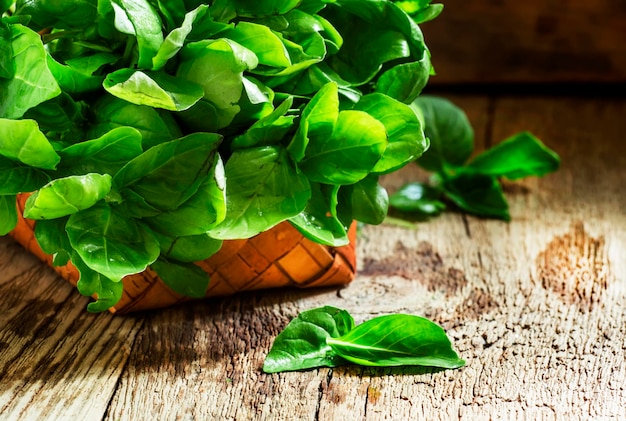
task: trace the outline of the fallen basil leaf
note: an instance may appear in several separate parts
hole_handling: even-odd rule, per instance
[[[402,314],[393,314],[374,318],[359,325],[340,337],[329,337],[326,341],[335,353],[350,362],[367,366],[394,366],[415,365],[446,368],[451,369],[462,367],[465,363],[452,348],[451,344],[444,331],[441,327],[426,319],[418,316]]]
[[[500,184],[496,178],[492,176],[464,171],[445,180],[442,185],[445,196],[461,209],[478,216],[498,218],[506,221],[510,220],[509,207]]]
[[[505,177],[514,180],[530,176],[541,176],[556,171],[561,163],[557,154],[545,146],[539,139],[526,131],[515,135],[476,156],[467,166],[468,170],[497,177]]]
[[[330,306],[320,308],[302,312],[286,326],[284,330],[276,337],[263,365],[263,371],[267,373],[273,373],[285,371],[301,370],[325,366],[334,367],[347,364],[345,360],[337,355],[327,343],[329,338],[338,337],[347,333],[354,327],[354,321],[347,311]]]
[[[446,208],[445,204],[440,200],[443,195],[442,191],[426,184],[417,182],[414,182],[406,184],[390,196],[389,201],[390,206],[395,209],[404,212],[415,213],[428,216],[438,215]]]

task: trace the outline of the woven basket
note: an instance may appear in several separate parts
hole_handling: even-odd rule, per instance
[[[356,269],[355,243],[356,237],[356,224],[352,225],[349,232],[350,244],[342,247],[330,247],[318,244],[305,238],[287,221],[267,231],[247,240],[235,240],[225,241],[220,251],[210,258],[195,263],[210,275],[210,283],[205,297],[224,296],[242,291],[293,286],[306,288],[347,284],[353,280]],[[171,290],[150,268],[142,273],[125,277],[122,281],[124,286],[122,298],[110,311],[114,313],[126,313],[143,310],[168,307],[191,299]],[[42,251],[34,237],[35,221],[22,218],[23,210],[27,195],[22,195],[18,197],[19,220],[15,230],[11,232],[11,236],[27,249],[50,266],[65,279],[75,286],[79,277],[77,269],[71,264],[56,267],[52,265],[52,256]]]

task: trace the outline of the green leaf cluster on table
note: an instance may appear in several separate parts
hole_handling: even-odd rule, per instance
[[[11,232],[18,218],[15,202],[18,194],[30,193],[23,216],[37,221],[35,236],[44,251],[52,255],[57,266],[71,261],[80,271],[79,292],[97,298],[87,309],[100,312],[114,305],[122,294],[121,278],[152,267],[175,292],[201,297],[210,279],[192,263],[216,253],[224,240],[249,238],[287,220],[310,239],[326,245],[339,246],[348,243],[347,229],[354,220],[380,224],[387,212],[389,198],[378,178],[419,158],[428,147],[422,121],[410,104],[419,96],[433,71],[419,24],[436,17],[443,8],[428,1],[342,0],[216,0],[207,2],[175,0],[22,0],[0,4],[0,236]]]
[[[436,324],[419,316],[404,314],[396,314],[379,316],[355,326],[353,318],[347,311],[328,306],[302,312],[293,319],[276,338],[264,362],[263,371],[270,373],[310,369],[320,367],[335,367],[350,364],[381,367],[414,365],[450,369],[462,367],[465,363],[454,350],[444,330]]]
[[[510,220],[509,208],[499,180],[503,178],[515,180],[531,176],[542,176],[557,170],[560,165],[560,157],[529,132],[518,133],[469,159],[474,151],[474,131],[464,111],[445,98],[423,95],[414,100],[411,106],[421,117],[430,146],[426,152],[416,160],[417,164],[424,169],[433,173],[431,183],[411,182],[402,187],[390,197],[390,207],[406,214],[423,218],[439,214],[446,209],[445,199],[466,212],[483,217]]]

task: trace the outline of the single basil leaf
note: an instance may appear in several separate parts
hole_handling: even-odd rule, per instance
[[[356,110],[364,111],[382,123],[385,127],[389,142],[381,158],[374,167],[373,171],[380,174],[388,173],[398,169],[422,155],[429,145],[428,141],[424,135],[420,121],[410,107],[388,96],[378,93],[363,96],[355,106]]]
[[[208,274],[199,267],[191,263],[186,263],[169,261],[161,257],[150,266],[158,274],[160,279],[171,289],[175,292],[182,295],[194,298],[204,298],[210,280]]]
[[[65,64],[71,68],[86,75],[92,75],[98,71],[104,65],[116,63],[121,57],[115,54],[102,52],[104,53],[96,53],[85,56],[81,56],[65,60]]]
[[[87,131],[87,138],[99,138],[115,128],[127,126],[137,129],[141,133],[143,150],[146,150],[156,145],[182,137],[182,132],[174,118],[168,111],[147,106],[136,105],[109,95],[105,95],[95,103],[92,109],[95,118]]]
[[[146,0],[114,0],[111,2],[115,15],[115,26],[121,32],[136,36],[139,54],[138,67],[144,69],[152,69],[152,59],[157,53],[163,41],[162,25],[159,16],[150,3]]]
[[[36,121],[32,120],[13,120],[0,118],[0,152],[0,156],[15,160],[31,167],[54,170],[61,159],[46,137],[40,130]]]
[[[61,64],[51,56],[47,54],[47,63],[50,71],[63,91],[73,95],[88,93],[100,89],[104,76],[95,76],[89,75],[69,66]]]
[[[231,149],[239,149],[260,146],[268,146],[282,143],[283,139],[294,125],[295,116],[285,116],[293,103],[293,97],[290,96],[270,114],[257,120],[245,133],[232,140]]]
[[[226,215],[226,197],[225,193],[226,187],[223,164],[219,155],[214,154],[214,160],[211,171],[213,174],[207,178],[193,196],[174,210],[143,219],[153,230],[172,237],[198,235],[205,233],[223,221]]]
[[[390,206],[395,209],[404,212],[416,213],[427,216],[432,216],[440,214],[446,208],[445,204],[441,201],[442,193],[440,190],[419,182],[413,182],[405,185],[390,196],[389,201]]]
[[[187,44],[180,52],[181,61],[176,72],[176,78],[200,84],[204,89],[204,100],[214,107],[215,116],[207,130],[213,130],[223,128],[229,125],[240,110],[238,103],[241,97],[243,89],[243,72],[255,68],[258,64],[258,60],[254,52],[229,39],[219,39],[215,40],[206,40]]]
[[[309,136],[320,138],[330,138],[339,115],[339,108],[338,87],[337,83],[329,82],[322,87],[310,100],[302,112],[298,130],[288,147],[288,150],[292,157],[298,162],[304,158],[305,152],[309,142]]]
[[[39,126],[41,131],[51,138],[58,137],[73,139],[82,139],[84,136],[83,125],[85,121],[81,107],[69,94],[64,92],[59,95],[36,106],[28,110],[23,117],[25,119],[35,120]]]
[[[63,266],[69,262],[73,250],[66,232],[65,228],[68,218],[56,218],[58,219],[42,220],[36,222],[34,234],[38,244],[45,253],[53,256],[53,264],[56,266]]]
[[[115,282],[120,281],[125,276],[142,272],[159,257],[160,247],[156,238],[144,225],[117,212],[103,201],[95,206],[71,215],[66,226],[66,230],[72,247],[90,269],[101,274]]]
[[[470,213],[480,216],[497,218],[509,221],[510,217],[508,209],[508,205],[500,184],[495,177],[477,173],[472,173],[465,171],[457,174],[444,180],[442,187],[446,197],[461,209]]]
[[[443,10],[443,4],[430,4],[430,0],[400,0],[398,1],[394,0],[394,4],[396,5],[409,15],[416,23],[420,24],[431,20],[437,17]]]
[[[40,188],[49,182],[49,177],[45,172],[38,169],[22,165],[13,161],[0,156],[0,195],[14,195],[25,192],[31,192]]]
[[[415,62],[399,64],[381,74],[376,83],[375,88],[376,92],[385,94],[403,103],[408,104],[412,102],[419,96],[426,85],[430,76],[431,64],[429,56],[426,53],[421,60]]]
[[[340,337],[328,337],[326,341],[333,351],[348,361],[367,366],[392,366],[415,365],[446,368],[450,369],[462,367],[465,363],[452,348],[450,341],[441,327],[426,319],[418,316],[401,314],[376,317],[359,325]]]
[[[103,174],[115,175],[127,162],[138,156],[142,153],[141,134],[138,130],[130,127],[120,127],[112,130],[99,138],[82,142],[68,147],[60,151],[59,154],[62,158],[62,162],[61,166],[67,168],[76,175],[97,172]]]
[[[166,64],[168,60],[175,56],[180,50],[184,46],[187,36],[192,32],[194,23],[198,20],[202,19],[207,13],[209,9],[209,5],[201,5],[193,10],[185,14],[184,19],[181,26],[173,30],[169,33],[160,47],[157,54],[152,60],[153,65],[152,70],[159,70]],[[159,1],[159,6],[163,3]],[[160,10],[164,10],[162,6]]]
[[[199,84],[179,79],[162,72],[146,72],[129,69],[122,69],[109,74],[104,81],[103,86],[110,94],[137,105],[143,105],[173,111],[183,111],[190,108],[204,96],[204,90]]]
[[[505,177],[512,180],[523,178],[529,176],[542,176],[558,169],[560,164],[559,156],[553,151],[546,147],[539,139],[526,131],[515,135],[476,156],[467,166],[471,171],[498,177]]]
[[[16,205],[16,195],[0,195],[0,236],[6,235],[14,229],[17,224],[18,219],[18,215]]]
[[[328,188],[317,183],[311,183],[311,197],[307,204],[306,208],[299,214],[289,220],[305,237],[318,243],[336,247],[347,245],[350,242],[347,234],[348,228],[337,218],[337,198],[336,200],[337,190]]]
[[[194,133],[185,137],[155,146],[129,162],[115,175],[114,182],[120,189],[129,188],[143,197],[152,206],[163,211],[173,211],[195,194],[201,184],[209,175],[212,169],[215,168],[217,149],[222,139],[220,135],[209,133]]]
[[[347,364],[345,360],[337,355],[327,343],[330,338],[342,337],[354,328],[354,322],[349,313],[343,310],[329,306],[319,308],[302,312],[286,326],[284,330],[277,336],[264,362],[263,371],[267,373],[273,373],[287,371],[301,370],[323,366],[334,367]]]
[[[77,284],[77,288],[80,293],[85,296],[91,296],[96,300],[88,304],[87,309],[89,312],[96,313],[108,310],[120,301],[123,291],[123,286],[122,282],[112,280],[90,268],[81,258],[77,253],[73,253],[72,258],[72,262],[79,272],[80,276]]]
[[[55,179],[30,196],[25,203],[24,217],[32,219],[51,219],[63,217],[91,207],[104,198],[111,189],[112,177],[107,174],[103,175],[94,173]]]
[[[16,15],[30,15],[33,25],[38,28],[45,28],[50,27],[67,29],[82,28],[86,27],[93,23],[97,17],[96,0],[90,0],[38,1],[22,0],[17,2]]]
[[[321,183],[342,185],[354,183],[364,178],[370,173],[383,154],[388,142],[387,133],[383,124],[373,117],[363,111],[348,110],[340,112],[331,137],[310,137],[304,158],[300,163],[300,168],[310,179]]]
[[[47,66],[45,50],[39,35],[30,29],[19,24],[10,25],[12,36],[12,48],[15,67],[14,77],[10,79],[0,78],[0,118],[21,118],[27,110],[47,100],[55,97],[61,93],[61,89]]]
[[[2,21],[0,21],[0,79],[4,78],[7,79],[12,79],[15,74],[16,66],[13,56],[12,39],[12,32],[10,26]],[[10,7],[11,2],[8,2]],[[0,9],[0,14],[3,13]]]
[[[457,166],[463,165],[473,152],[474,146],[474,133],[471,125],[464,111],[445,98],[421,95],[411,105],[418,109],[424,119],[424,131],[426,136],[430,141],[430,147],[416,162],[426,170],[437,172],[443,171],[448,165]]]
[[[346,215],[341,219],[345,219],[355,220],[374,225],[382,223],[387,215],[389,203],[388,191],[378,183],[379,177],[375,175],[370,175],[362,180],[352,185],[342,186],[339,190],[339,197],[340,205],[338,209],[339,214],[345,213]]]
[[[308,181],[304,174],[298,172],[288,157],[285,149],[276,147],[260,147],[235,151],[225,165],[227,184],[226,195],[227,211],[225,220],[208,233],[214,237],[220,239],[232,239],[249,238],[274,226],[300,213],[305,207],[311,195],[311,189]]]
[[[285,46],[279,37],[266,26],[250,22],[241,21],[233,28],[223,33],[224,37],[231,39],[247,48],[255,53],[258,59],[259,64],[267,66],[282,68],[288,67],[292,64]]]
[[[155,231],[155,235],[159,241],[161,248],[161,254],[167,258],[183,262],[197,262],[205,260],[212,256],[219,251],[222,245],[223,241],[214,239],[210,235],[206,234],[187,236],[181,236],[174,238],[163,235]]]

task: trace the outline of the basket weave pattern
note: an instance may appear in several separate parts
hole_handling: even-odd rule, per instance
[[[283,222],[270,230],[246,240],[225,240],[220,251],[210,258],[195,264],[211,275],[206,297],[223,296],[234,294],[241,291],[294,286],[299,287],[316,287],[347,284],[354,279],[356,268],[355,242],[356,228],[354,223],[349,232],[350,244],[342,247],[330,247],[318,244],[305,238],[288,222]],[[122,298],[110,311],[120,313],[167,307],[189,300],[189,298],[176,293],[160,280],[156,273],[149,268],[141,273],[123,278],[124,290]],[[50,266],[65,279],[76,286],[79,276],[77,269],[70,263],[64,266],[52,266],[52,257],[41,250],[34,236],[35,221],[22,218],[23,210],[27,195],[19,195],[18,200],[18,226],[10,233],[19,243]]]

